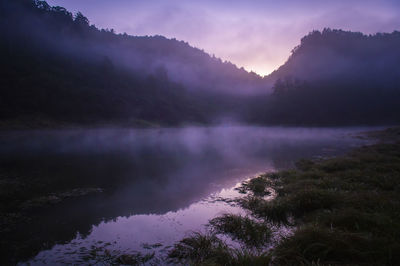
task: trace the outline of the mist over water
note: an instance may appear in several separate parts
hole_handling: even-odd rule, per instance
[[[65,260],[65,250],[59,245],[52,249],[54,244],[66,244],[73,239],[79,242],[79,246],[91,245],[97,240],[113,242],[118,247],[137,249],[145,243],[161,243],[165,246],[173,243],[190,230],[199,230],[206,221],[222,211],[235,211],[232,207],[224,203],[209,203],[212,195],[232,196],[232,188],[235,184],[259,173],[293,166],[295,161],[301,158],[310,158],[330,156],[342,153],[366,142],[351,136],[367,128],[295,128],[273,127],[222,126],[214,127],[161,128],[157,129],[105,129],[50,131],[28,131],[0,133],[0,165],[8,169],[18,169],[19,174],[52,177],[60,181],[52,188],[56,192],[62,192],[65,187],[83,188],[88,187],[95,187],[103,189],[103,193],[63,201],[42,210],[29,229],[42,243],[47,243],[42,249],[50,249],[37,257],[51,263],[60,251]],[[91,239],[85,245],[85,239]]]

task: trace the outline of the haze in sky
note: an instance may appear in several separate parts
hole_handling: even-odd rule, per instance
[[[321,30],[326,27],[355,31],[359,31],[369,34],[380,32],[390,32],[400,29],[400,1],[390,0],[341,0],[329,1],[307,0],[300,1],[292,0],[249,0],[245,1],[227,0],[154,0],[148,1],[132,0],[48,0],[48,4],[62,6],[74,13],[80,11],[89,18],[90,22],[101,28],[112,28],[118,33],[126,33],[132,35],[160,35],[186,41],[193,46],[203,49],[210,54],[232,62],[238,66],[262,75],[268,74],[284,63],[295,46],[299,44],[301,37],[313,30]]]

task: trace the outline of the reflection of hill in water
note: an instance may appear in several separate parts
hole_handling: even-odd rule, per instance
[[[36,210],[31,221],[20,228],[16,237],[27,245],[26,252],[20,256],[26,258],[35,254],[40,250],[49,248],[56,243],[62,243],[75,238],[77,231],[82,235],[87,235],[93,226],[105,220],[111,220],[117,217],[151,213],[160,214],[186,207],[213,192],[232,184],[241,176],[264,170],[270,166],[277,168],[288,167],[297,159],[321,154],[324,148],[335,148],[332,153],[338,152],[359,141],[354,139],[342,137],[354,130],[308,129],[241,127],[218,127],[211,128],[156,129],[152,130],[109,130],[26,132],[1,135],[0,143],[4,148],[0,153],[2,167],[19,173],[23,176],[35,175],[47,180],[51,187],[42,187],[48,193],[63,191],[67,188],[100,187],[105,189],[104,193],[69,199],[56,205]]]

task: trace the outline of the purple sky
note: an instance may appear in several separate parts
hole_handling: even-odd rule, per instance
[[[374,33],[379,31],[388,32],[395,30],[400,30],[400,0],[244,0],[91,0],[48,0],[48,4],[63,6],[74,13],[80,11],[89,18],[90,22],[101,28],[112,28],[119,33],[125,32],[131,35],[163,35],[167,37],[187,41],[193,46],[203,49],[207,52],[235,64],[248,70],[252,70],[262,75],[269,73],[285,62],[293,48],[299,44],[301,38],[309,32],[315,29],[321,30],[325,27],[337,28],[368,33]]]

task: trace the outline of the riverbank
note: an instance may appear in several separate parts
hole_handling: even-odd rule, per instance
[[[375,130],[370,128],[337,129],[237,127],[190,128],[178,129],[167,128],[146,130],[72,130],[24,131],[4,133],[1,140],[2,147],[0,168],[1,226],[1,265],[13,265],[27,261],[40,264],[113,262],[117,264],[137,261],[151,263],[164,260],[176,242],[185,237],[187,232],[200,230],[211,220],[209,228],[214,235],[223,236],[225,232],[236,242],[243,243],[241,250],[227,249],[232,256],[253,259],[257,257],[263,264],[270,259],[269,252],[259,256],[280,240],[280,229],[288,228],[287,233],[291,233],[296,227],[290,214],[285,222],[278,223],[268,222],[262,216],[255,220],[249,209],[248,218],[229,215],[216,217],[225,212],[244,214],[245,201],[253,196],[264,201],[278,196],[272,179],[265,176],[248,182],[237,191],[225,193],[245,178],[273,169],[289,169],[299,158],[325,158],[337,155],[373,141],[354,138],[360,131]],[[185,253],[175,253],[172,263],[185,258]],[[205,245],[210,238],[199,236]],[[148,251],[148,244],[158,246]],[[215,198],[212,193],[224,193]],[[240,201],[234,199],[240,196],[245,198]],[[215,244],[215,238],[211,238],[211,245]]]
[[[378,139],[379,143],[358,148],[343,156],[315,161],[311,160],[300,160],[294,169],[264,174],[244,183],[240,190],[247,195],[237,200],[237,204],[248,211],[247,217],[227,214],[215,218],[209,222],[207,234],[194,234],[180,241],[169,254],[171,261],[199,265],[400,265],[400,128],[392,128],[386,130],[366,133],[360,136]],[[291,233],[274,242],[272,234],[280,234],[279,229],[283,224],[291,229]],[[242,248],[234,248],[221,239],[227,238],[239,242]],[[272,190],[277,193],[272,201],[265,197]]]

